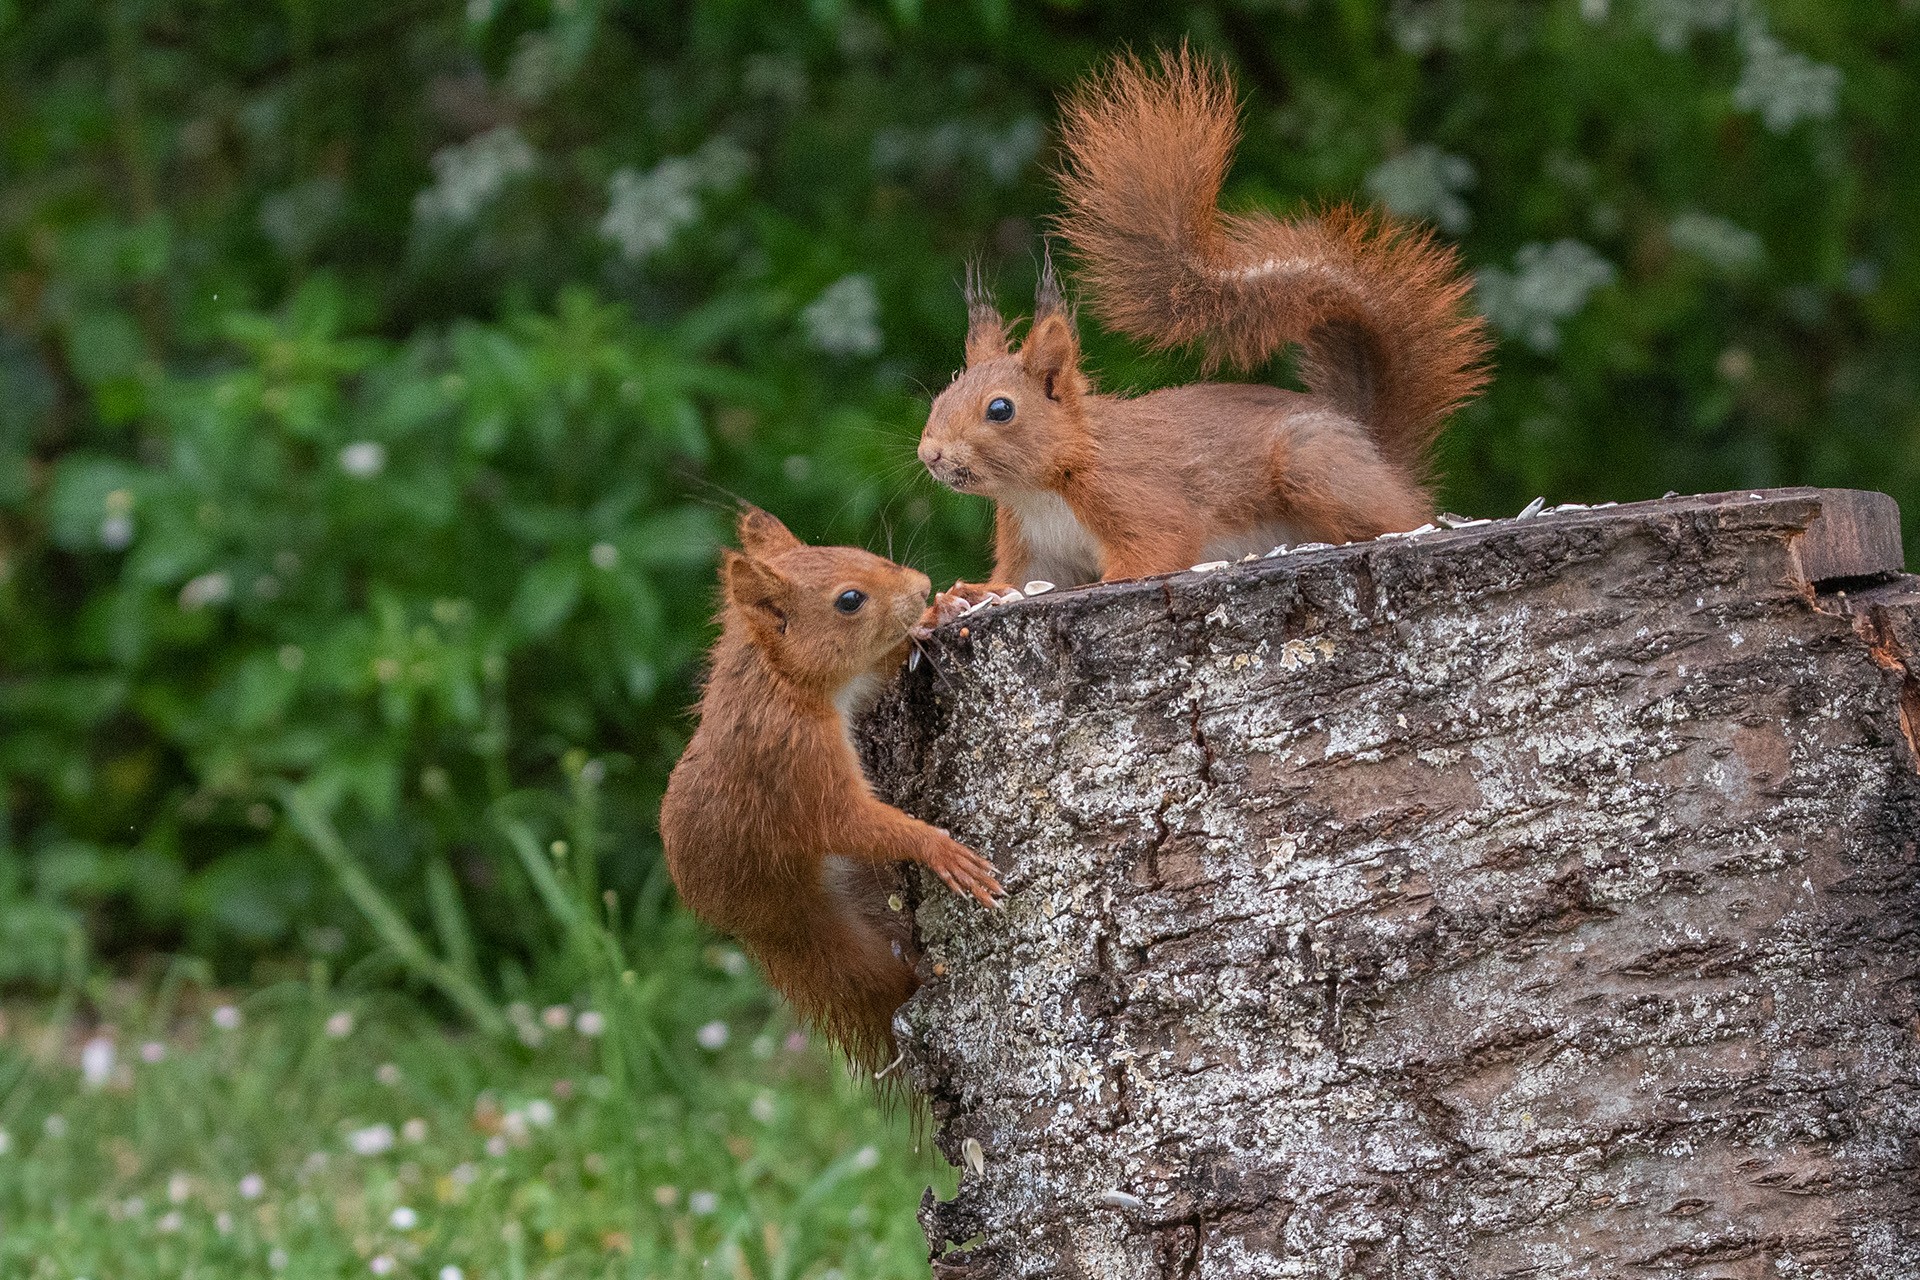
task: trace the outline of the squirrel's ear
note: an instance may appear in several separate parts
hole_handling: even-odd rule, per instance
[[[1079,385],[1077,336],[1071,321],[1063,311],[1056,310],[1036,319],[1021,349],[1022,362],[1028,374],[1042,383],[1048,398],[1059,401],[1077,393]]]
[[[1063,294],[1051,255],[1051,239],[1043,241],[1043,257],[1040,275],[1036,288],[1033,322],[1037,325],[1041,320],[1050,315],[1066,313]]]
[[[721,577],[729,606],[741,612],[755,636],[764,641],[785,633],[787,625],[787,585],[777,572],[752,557],[729,548],[722,551]]]
[[[750,504],[742,504],[737,523],[737,533],[742,546],[750,555],[762,558],[803,545],[780,520],[763,510]]]
[[[970,366],[1008,353],[1008,341],[1005,323],[994,305],[978,260],[968,262],[964,292],[967,305],[969,325],[965,345],[966,363]]]

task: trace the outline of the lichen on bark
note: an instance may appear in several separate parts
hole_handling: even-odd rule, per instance
[[[1896,511],[1881,495],[1792,489],[1585,510],[1293,554],[1208,573],[1054,593],[949,626],[864,726],[869,769],[889,798],[992,856],[1010,893],[1000,914],[925,891],[916,905],[925,986],[899,1017],[914,1082],[931,1098],[941,1149],[958,1165],[970,1139],[982,1158],[953,1201],[923,1208],[937,1275],[976,1277],[1628,1276],[1849,1277],[1920,1275],[1920,773],[1916,773],[1920,589],[1901,575]]]

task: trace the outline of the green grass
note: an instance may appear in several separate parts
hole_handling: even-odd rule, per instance
[[[15,1004],[0,1010],[0,1275],[88,1280],[244,1276],[329,1277],[503,1277],[736,1277],[868,1280],[928,1275],[914,1209],[928,1182],[950,1195],[953,1176],[930,1154],[916,1154],[910,1116],[887,1114],[755,990],[734,952],[710,951],[705,977],[722,996],[727,1043],[684,1018],[666,1030],[658,1064],[636,1072],[614,1018],[596,1008],[510,1009],[519,1041],[450,1030],[404,995],[347,995],[316,976],[225,999],[163,983],[140,994],[98,983],[84,1002]]]

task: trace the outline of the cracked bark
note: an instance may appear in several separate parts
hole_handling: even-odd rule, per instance
[[[910,1067],[951,1161],[975,1138],[986,1167],[922,1213],[939,1277],[1235,1277],[1920,1277],[1920,580],[1901,576],[1896,511],[1880,494],[1792,490],[1644,503],[1294,554],[1222,571],[1056,593],[949,626],[864,726],[870,771],[885,795],[993,857],[1010,892],[1005,913],[985,914],[923,884],[916,911],[926,985],[899,1016]]]

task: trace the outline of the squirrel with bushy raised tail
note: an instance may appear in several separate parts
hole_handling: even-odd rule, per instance
[[[1264,212],[1223,215],[1216,204],[1239,137],[1234,89],[1225,72],[1184,49],[1162,56],[1157,70],[1124,56],[1063,105],[1060,233],[1076,255],[1095,313],[1110,327],[1161,349],[1203,343],[1209,366],[1255,367],[1296,343],[1307,394],[1264,385],[1205,382],[1128,397],[1098,393],[1081,369],[1078,340],[1048,255],[1029,332],[1016,351],[976,271],[969,271],[965,370],[934,400],[918,454],[934,478],[959,491],[997,500],[994,584],[958,584],[938,600],[944,615],[1035,578],[1064,586],[1166,573],[1302,541],[1338,543],[1416,528],[1432,517],[1427,454],[1447,415],[1484,385],[1485,323],[1463,307],[1469,286],[1452,252],[1422,233],[1346,207],[1288,221]]]
[[[699,705],[699,728],[670,776],[659,824],[669,871],[684,901],[702,920],[734,936],[803,1019],[869,1071],[893,1060],[892,1014],[917,987],[904,916],[888,907],[898,861],[929,867],[948,887],[992,907],[1000,888],[990,862],[944,833],[873,796],[851,741],[850,722],[902,665],[922,617],[930,584],[925,575],[858,548],[807,546],[772,515],[748,506],[737,521],[742,551],[724,550],[722,626]]]

